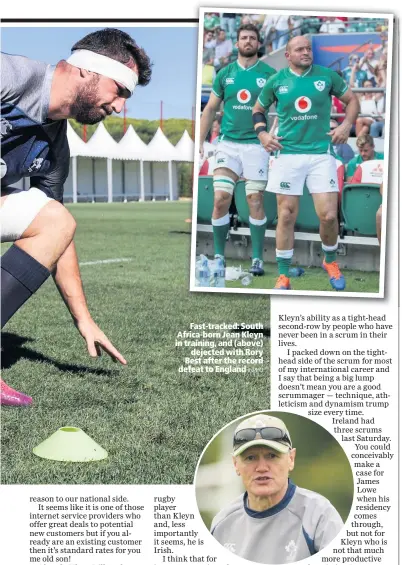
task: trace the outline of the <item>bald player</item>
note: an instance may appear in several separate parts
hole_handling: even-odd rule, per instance
[[[343,522],[338,512],[328,500],[318,493],[296,486],[289,478],[289,473],[295,468],[296,452],[285,424],[282,420],[265,414],[256,414],[240,423],[234,432],[232,457],[236,473],[242,480],[245,492],[215,516],[211,528],[212,535],[224,546],[238,556],[251,561],[266,564],[279,564],[292,563],[309,557],[319,552],[331,542],[343,527]]]
[[[278,216],[276,235],[276,257],[279,274],[275,289],[290,290],[289,269],[293,255],[294,239],[294,228],[298,213],[300,197],[305,183],[311,195],[320,223],[320,234],[324,259],[322,266],[327,271],[331,286],[336,290],[344,290],[347,285],[336,261],[338,242],[338,197],[339,191],[335,156],[333,144],[346,143],[352,126],[359,112],[359,100],[339,75],[331,69],[313,64],[311,43],[305,36],[297,36],[288,41],[285,54],[290,66],[281,70],[266,83],[253,109],[253,118],[255,130],[262,145],[267,151],[277,152],[268,180],[267,190],[277,194]],[[345,105],[345,118],[341,125],[330,130],[331,95],[338,97]],[[272,104],[276,104],[279,121],[278,135],[268,134],[265,113]]]
[[[104,29],[87,35],[73,46],[71,56],[54,66],[15,55],[1,54],[1,165],[2,187],[0,216],[2,241],[15,242],[2,256],[1,271],[1,309],[2,327],[39,288],[51,274],[79,332],[85,340],[90,356],[96,357],[102,349],[122,365],[127,362],[93,320],[88,309],[82,285],[74,243],[75,220],[63,205],[63,185],[69,173],[69,151],[66,132],[68,118],[73,118],[84,124],[95,124],[114,112],[120,112],[126,99],[131,96],[137,84],[147,85],[151,77],[151,64],[149,58],[128,34],[116,29]],[[23,406],[31,404],[32,398],[13,389],[1,380],[1,404]],[[12,185],[25,177],[30,177],[30,189],[26,191],[15,189]]]

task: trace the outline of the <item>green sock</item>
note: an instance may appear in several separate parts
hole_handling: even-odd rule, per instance
[[[292,259],[288,258],[276,257],[276,261],[278,265],[278,269],[279,275],[285,275],[287,278],[289,275],[289,270],[291,263]]]
[[[267,222],[266,216],[263,220],[256,220],[250,217],[249,218],[249,223],[251,239],[252,249],[252,258],[263,260],[263,253],[265,233]]]
[[[331,263],[336,261],[336,254],[337,256],[336,250],[328,251],[322,250],[324,251],[325,261],[327,263]]]
[[[229,231],[230,225],[230,221],[229,214],[228,214],[222,218],[216,219],[212,219],[213,233],[214,247],[214,251],[215,255],[220,255],[224,256],[227,235]]]

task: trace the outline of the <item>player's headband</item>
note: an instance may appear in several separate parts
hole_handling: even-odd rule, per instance
[[[131,96],[138,82],[138,74],[123,64],[109,57],[87,50],[80,49],[74,51],[67,60],[68,63],[76,67],[77,67],[106,76],[121,84],[128,89]]]

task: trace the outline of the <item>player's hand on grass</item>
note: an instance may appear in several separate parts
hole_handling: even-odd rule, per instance
[[[331,137],[332,137],[332,143],[335,144],[342,144],[347,143],[350,133],[350,131],[351,127],[347,124],[342,123],[342,124],[337,127],[331,131],[326,133]]]
[[[258,136],[261,144],[267,152],[277,151],[284,147],[279,143],[283,138],[267,132],[261,132]]]
[[[124,365],[126,365],[127,361],[113,345],[107,337],[92,319],[88,319],[77,323],[76,326],[82,336],[86,341],[88,352],[91,357],[100,357],[103,349],[115,362],[119,362]]]

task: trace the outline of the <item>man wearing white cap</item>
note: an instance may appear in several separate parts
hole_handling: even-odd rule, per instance
[[[289,473],[294,469],[296,452],[292,445],[290,435],[283,421],[265,414],[257,414],[241,422],[234,433],[233,444],[233,461],[236,472],[242,479],[245,489],[244,493],[216,515],[211,525],[211,533],[220,543],[237,555],[251,561],[267,564],[292,563],[309,557],[317,553],[330,543],[340,531],[343,526],[342,520],[337,511],[326,498],[317,493],[297,486],[289,480]]]
[[[2,186],[0,216],[2,241],[16,242],[2,255],[1,274],[1,309],[2,327],[44,282],[51,273],[74,322],[86,342],[89,354],[95,358],[102,348],[116,361],[126,365],[126,361],[93,320],[88,310],[82,285],[74,243],[75,220],[63,205],[63,185],[69,172],[69,151],[66,132],[68,118],[73,118],[84,124],[95,124],[114,112],[120,112],[137,84],[147,85],[151,77],[151,64],[149,58],[128,34],[116,29],[103,29],[87,35],[73,46],[72,55],[55,66],[14,55],[1,54],[1,174]],[[0,386],[2,404],[15,405],[28,405],[33,401],[29,396],[19,393],[1,381]],[[25,191],[15,189],[14,184],[24,177],[30,177],[30,189]]]

